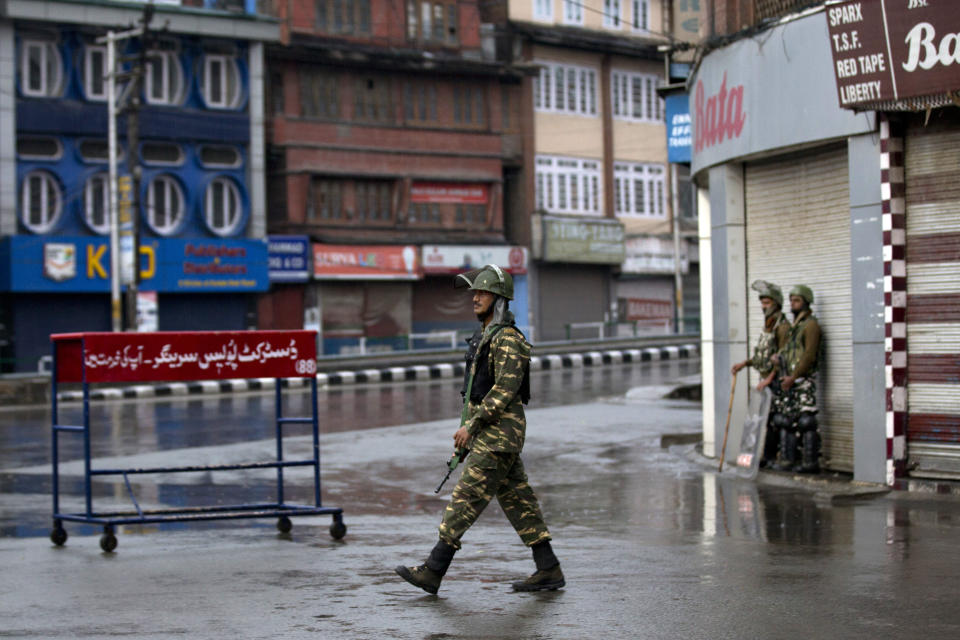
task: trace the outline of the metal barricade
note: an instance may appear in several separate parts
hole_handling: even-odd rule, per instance
[[[321,498],[319,433],[316,367],[316,333],[309,331],[229,331],[221,332],[79,333],[52,335],[52,469],[53,527],[50,540],[62,546],[68,538],[63,522],[103,525],[100,547],[110,553],[117,546],[116,525],[268,517],[278,517],[277,528],[286,534],[292,527],[290,516],[328,514],[334,518],[329,533],[337,540],[346,534],[341,508],[323,506]],[[98,383],[213,380],[254,377],[275,378],[276,460],[255,463],[143,468],[93,468],[91,457],[90,385]],[[248,469],[276,469],[276,501],[268,503],[223,505],[143,510],[137,501],[128,477],[141,474],[225,471]],[[76,434],[83,438],[85,511],[67,514],[60,509],[59,435]],[[122,476],[134,510],[101,512],[94,509],[92,490],[93,477]],[[309,378],[312,414],[305,417],[284,417],[282,407],[282,380],[288,378]],[[314,505],[288,504],[284,498],[284,468],[311,466],[313,470]],[[285,460],[283,453],[283,426],[309,423],[313,435],[312,458],[301,460]],[[79,383],[83,386],[82,425],[59,424],[58,383]]]

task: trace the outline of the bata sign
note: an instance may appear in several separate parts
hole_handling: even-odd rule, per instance
[[[879,102],[937,95],[960,89],[960,19],[956,3],[939,0],[860,0],[844,2],[827,8],[825,14],[829,31],[839,103],[842,108],[854,108]]]
[[[739,138],[743,130],[746,118],[744,111],[744,88],[743,84],[727,88],[727,74],[724,72],[721,84],[716,92],[706,96],[702,79],[697,82],[694,99],[695,103],[695,119],[698,124],[695,134],[695,148],[697,152],[729,139]]]

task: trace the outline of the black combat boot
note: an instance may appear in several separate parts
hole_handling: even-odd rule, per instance
[[[777,471],[793,471],[796,464],[798,437],[792,430],[782,430],[780,434],[780,451],[779,456],[775,464],[771,468]]]
[[[549,541],[545,541],[531,546],[537,571],[524,581],[513,582],[512,586],[515,591],[538,591],[559,589],[565,585],[565,580],[558,560],[553,552]]]
[[[818,431],[808,431],[803,434],[802,447],[802,461],[796,468],[797,473],[815,474],[820,472],[819,462],[821,439]]]
[[[442,579],[446,572],[457,549],[442,541],[438,541],[424,564],[414,567],[399,566],[395,568],[396,573],[410,583],[431,594],[437,594]]]
[[[780,429],[775,427],[767,429],[762,456],[758,466],[761,468],[767,468],[771,467],[775,464],[780,444]]]

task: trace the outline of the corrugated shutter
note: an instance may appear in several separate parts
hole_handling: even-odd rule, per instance
[[[746,165],[746,198],[747,283],[760,278],[778,284],[783,289],[785,310],[791,319],[787,294],[794,284],[807,284],[815,292],[814,314],[820,322],[823,332],[819,379],[819,403],[824,465],[831,469],[853,471],[853,446],[850,224],[847,155],[845,146],[836,146]],[[749,309],[748,341],[752,348],[762,330],[762,318],[758,303]],[[750,301],[756,300],[751,289]]]
[[[908,468],[914,476],[960,478],[960,179],[960,118],[941,113],[940,119],[926,127],[919,117],[908,127],[904,150],[906,195],[907,348],[908,352],[907,381],[908,399],[907,446]]]

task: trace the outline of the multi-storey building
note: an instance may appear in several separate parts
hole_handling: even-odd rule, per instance
[[[710,3],[699,65],[690,83],[694,149],[691,169],[699,190],[701,247],[709,246],[710,259],[703,262],[703,308],[714,311],[703,332],[704,451],[717,455],[728,405],[731,364],[744,358],[761,331],[762,320],[746,286],[756,278],[777,282],[786,294],[794,284],[807,284],[815,295],[813,310],[823,330],[819,378],[819,427],[823,437],[823,466],[852,474],[855,480],[909,486],[911,478],[960,478],[960,391],[956,353],[960,350],[960,197],[957,190],[960,126],[955,105],[960,76],[956,63],[955,8],[944,3],[873,1],[821,3],[798,0],[719,0]],[[747,406],[746,393],[738,392],[734,404],[732,442]]]
[[[267,48],[269,93],[267,111],[269,230],[292,246],[312,245],[313,271],[299,282],[278,283],[260,302],[260,323],[264,327],[314,326],[322,330],[325,353],[351,352],[361,343],[380,349],[401,348],[410,334],[468,327],[475,323],[468,297],[454,292],[452,274],[468,266],[494,262],[513,270],[516,292],[513,307],[520,325],[528,325],[526,266],[530,204],[526,202],[524,142],[531,71],[493,60],[483,36],[477,2],[438,2],[298,0],[274,4],[283,30],[282,42]]]
[[[499,58],[536,65],[540,70],[532,85],[534,163],[532,241],[536,287],[533,303],[539,337],[553,339],[587,334],[568,331],[569,325],[592,325],[626,318],[643,326],[670,331],[674,321],[673,243],[671,237],[672,190],[668,175],[663,102],[656,91],[665,81],[664,59],[657,47],[668,41],[663,32],[665,2],[651,0],[580,2],[569,0],[503,0],[484,4],[485,19],[496,25]],[[595,336],[597,326],[588,326]]]
[[[120,167],[133,153],[139,173],[140,287],[156,304],[158,329],[247,328],[256,293],[267,288],[264,169],[262,163],[263,43],[279,37],[276,21],[257,17],[241,3],[186,2],[157,4],[153,39],[133,38],[119,47],[126,71],[146,48],[137,149],[127,145],[125,118],[119,124]],[[97,40],[109,30],[122,31],[135,26],[143,15],[143,3],[63,0],[13,0],[0,5],[0,314],[7,333],[3,369],[36,370],[40,358],[49,353],[50,332],[111,329],[107,118],[106,47]]]

